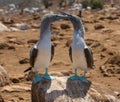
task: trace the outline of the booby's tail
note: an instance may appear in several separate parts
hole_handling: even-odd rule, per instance
[[[32,67],[27,68],[24,72],[24,73],[28,71],[32,70]]]

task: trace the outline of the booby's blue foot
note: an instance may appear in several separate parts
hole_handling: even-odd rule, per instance
[[[81,76],[80,78],[79,76],[79,80],[81,80],[83,82],[88,83],[89,82],[86,78],[85,76]]]
[[[34,85],[35,84],[43,80],[43,78],[38,74],[36,74],[33,80]]]
[[[55,77],[51,76],[50,75],[45,73],[42,77],[42,78],[50,80],[55,79]]]
[[[77,75],[73,75],[75,76],[72,76],[68,79],[73,80],[79,80],[81,78]]]
[[[45,73],[42,77],[42,78],[50,80],[55,79],[54,77],[49,75],[48,72],[48,68],[46,68],[46,72]]]

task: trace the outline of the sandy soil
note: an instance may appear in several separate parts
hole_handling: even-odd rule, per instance
[[[91,82],[102,83],[103,87],[107,87],[112,91],[119,92],[116,97],[120,98],[120,87],[119,89],[120,83],[120,13],[116,10],[112,11],[111,9],[109,12],[97,11],[85,11],[84,10],[82,19],[84,23],[86,29],[85,40],[88,45],[92,50],[94,55],[94,60],[96,68],[93,70],[89,70],[87,74],[87,79],[91,81]],[[36,29],[31,26],[33,24],[39,24],[40,22],[40,18],[42,18],[43,14],[37,14],[38,18],[34,19],[37,15],[27,14],[19,15],[15,16],[14,14],[6,17],[6,18],[10,18],[15,21],[14,22],[13,24],[4,24],[9,27],[15,24],[16,23],[25,22],[30,25],[30,29],[25,31],[9,32],[0,32],[0,65],[2,65],[8,72],[10,79],[10,85],[19,85],[31,88],[31,81],[25,76],[29,73],[24,73],[24,70],[30,66],[29,63],[29,52],[31,48],[39,38],[39,35],[40,29],[36,28]],[[52,24],[52,42],[56,45],[55,48],[55,54],[49,68],[49,72],[53,74],[58,76],[71,75],[73,74],[73,69],[69,56],[69,46],[72,40],[73,34],[73,29],[72,25],[70,21],[62,20],[61,20]],[[31,97],[29,88],[28,90],[26,89],[27,90],[17,92],[17,91],[8,92],[3,90],[2,94],[3,98],[4,98],[5,102],[30,102],[30,97]],[[100,25],[104,26],[101,28],[95,29],[95,26],[99,26]],[[44,70],[40,70],[40,73],[44,73]],[[63,27],[61,26],[65,26],[65,28]]]

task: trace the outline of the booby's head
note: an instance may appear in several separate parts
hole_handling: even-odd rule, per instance
[[[64,12],[60,12],[65,16],[67,17],[65,18],[68,18],[72,23],[75,30],[81,30],[84,34],[85,32],[85,30],[83,26],[82,21],[83,20],[79,19],[81,18],[75,15],[69,14]]]
[[[64,18],[64,15],[60,15],[60,14],[47,14],[43,16],[42,20],[41,20],[41,34],[43,34],[46,31],[46,29],[50,29],[50,24],[58,20]],[[41,35],[42,36],[42,35]]]
[[[51,24],[51,23],[60,19],[64,18],[64,16],[59,14],[46,14],[42,19],[41,23]]]

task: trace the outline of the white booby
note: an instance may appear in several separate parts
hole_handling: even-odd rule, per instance
[[[52,79],[53,77],[48,74],[48,67],[50,63],[51,59],[52,60],[54,53],[54,47],[51,43],[51,34],[50,27],[52,26],[50,26],[52,22],[56,21],[64,17],[63,15],[52,14],[48,14],[44,16],[41,21],[41,25],[40,38],[38,42],[34,45],[30,52],[30,63],[31,67],[24,71],[25,72],[33,68],[33,70],[35,73],[35,78],[33,80],[34,83],[36,83],[44,79],[44,78],[47,79]],[[46,71],[44,75],[40,76],[38,73],[38,69],[43,69],[41,68],[46,68]]]
[[[87,73],[87,68],[94,68],[93,56],[92,51],[88,47],[85,42],[84,39],[85,30],[81,20],[80,17],[66,13],[62,13],[63,15],[67,15],[66,16],[72,23],[74,28],[73,41],[71,46],[69,50],[69,55],[71,60],[73,64],[73,66],[75,70],[75,75],[69,78],[72,80],[80,80],[85,82],[89,82],[88,81],[85,77],[86,71]],[[77,69],[79,68],[82,69],[84,72],[83,76],[79,76],[77,73]]]

